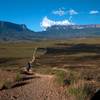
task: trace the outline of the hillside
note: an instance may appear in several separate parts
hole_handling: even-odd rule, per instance
[[[0,22],[0,40],[3,41],[12,41],[25,40],[33,40],[31,39],[35,38],[36,35],[33,34],[36,33],[27,28],[27,26],[23,24],[17,24],[9,22],[1,21]]]

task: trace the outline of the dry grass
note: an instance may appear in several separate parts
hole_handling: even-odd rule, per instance
[[[66,90],[67,94],[73,97],[74,98],[76,99],[74,100],[90,100],[90,99],[93,94],[95,90],[95,89],[92,84],[86,83],[86,82],[81,80],[81,81],[78,82],[70,85]]]
[[[86,100],[91,96],[94,91],[95,88],[93,87],[99,83],[100,83],[100,67],[99,69],[100,62],[100,58],[99,49],[98,49],[95,47],[97,44],[100,45],[100,38],[94,38],[96,39],[90,38],[92,39],[83,39],[65,40],[46,41],[31,43],[0,43],[0,68],[1,68],[12,71],[12,70],[16,73],[16,72],[18,73],[19,69],[20,69],[26,66],[27,63],[32,57],[33,52],[35,47],[44,48],[50,47],[53,49],[55,48],[53,47],[58,47],[58,42],[62,47],[62,44],[64,44],[63,47],[66,46],[66,48],[71,47],[71,48],[76,47],[82,44],[84,46],[83,44],[90,47],[92,45],[94,49],[93,48],[93,52],[90,48],[87,48],[85,52],[83,52],[81,47],[79,50],[72,50],[72,49],[65,53],[64,54],[62,49],[61,52],[57,54],[51,52],[51,54],[49,54],[37,56],[36,61],[36,63],[33,68],[33,71],[38,73],[47,74],[52,74],[56,75],[56,81],[61,85],[67,85],[65,84],[66,82],[68,83],[68,87],[66,89],[67,93],[72,96],[76,98],[76,100]],[[0,87],[4,86],[3,85],[8,88],[10,87],[10,82],[8,81],[3,81],[3,77],[2,76],[1,78],[2,73],[0,76]],[[67,73],[63,71],[53,70],[52,68],[54,67],[67,68],[65,69],[69,71]],[[17,81],[19,81],[21,77],[20,78],[20,74],[17,74],[14,78]],[[92,80],[96,84],[90,84]],[[43,54],[43,51],[37,53],[39,54]],[[4,76],[4,77],[8,77],[9,79],[9,76]]]

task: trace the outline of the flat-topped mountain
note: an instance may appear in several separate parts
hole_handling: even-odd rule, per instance
[[[62,30],[71,29],[79,29],[92,28],[100,28],[100,24],[90,24],[86,25],[55,25],[47,28],[47,30],[54,29],[64,29]]]
[[[45,32],[47,34],[51,36],[51,37],[55,36],[53,37],[65,38],[69,38],[84,37],[96,37],[100,36],[100,24],[91,24],[89,25],[55,25],[47,28]]]

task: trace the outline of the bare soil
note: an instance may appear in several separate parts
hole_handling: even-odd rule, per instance
[[[54,79],[56,78],[52,75],[44,75],[36,73],[37,74],[31,75],[26,75],[26,80],[24,82],[25,84],[20,85],[13,88],[0,91],[0,100],[68,100],[63,87],[60,87],[56,85],[55,84]],[[7,75],[7,72],[6,73]]]

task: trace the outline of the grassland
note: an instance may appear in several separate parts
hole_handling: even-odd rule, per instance
[[[65,80],[67,81],[70,86],[69,87],[67,93],[72,96],[76,98],[76,100],[78,100],[77,97],[80,100],[80,96],[81,98],[83,93],[83,100],[86,100],[88,95],[89,96],[92,94],[87,95],[87,90],[82,89],[86,86],[83,86],[83,84],[93,83],[93,88],[90,87],[90,89],[96,89],[100,88],[100,84],[99,86],[100,80],[100,38],[91,38],[85,39],[80,38],[82,39],[63,40],[52,40],[36,42],[30,42],[24,43],[26,42],[16,43],[0,43],[0,69],[7,70],[12,70],[17,73],[24,67],[26,66],[28,61],[32,59],[32,55],[34,50],[34,48],[39,48],[36,55],[36,60],[34,65],[33,66],[33,71],[39,73],[43,74],[56,75],[57,77],[57,81],[62,84],[65,82],[66,84]],[[78,96],[78,92],[81,91],[79,95]],[[2,76],[1,79],[2,81]]]

